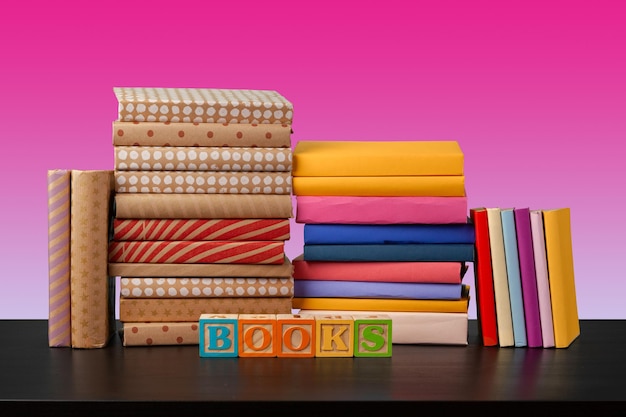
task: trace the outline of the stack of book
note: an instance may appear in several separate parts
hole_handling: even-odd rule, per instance
[[[569,207],[547,210],[531,210],[527,207],[517,208],[482,207],[470,209],[470,216],[475,228],[476,241],[475,278],[478,322],[483,346],[550,348],[567,348],[580,334],[575,287],[570,214]]]
[[[293,184],[296,201],[296,222],[304,224],[304,251],[293,260],[295,284],[293,307],[303,313],[332,314],[388,314],[392,319],[392,343],[467,345],[469,287],[462,282],[468,263],[474,261],[474,229],[469,220],[464,178],[464,156],[456,141],[400,141],[378,142],[344,141],[300,141],[294,148]]]
[[[137,345],[198,344],[198,318],[205,313],[221,314],[234,313],[267,314],[291,313],[293,290],[292,266],[284,251],[284,243],[290,236],[289,220],[292,216],[291,183],[292,154],[291,141],[292,104],[275,91],[250,90],[162,88],[114,88],[119,106],[118,120],[113,122],[113,141],[115,157],[115,212],[112,221],[112,240],[109,245],[109,273],[120,278],[119,318],[123,325],[124,346]]]

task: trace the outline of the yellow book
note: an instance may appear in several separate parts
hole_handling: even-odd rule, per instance
[[[567,348],[580,334],[580,330],[575,285],[570,212],[569,207],[550,210],[543,210],[543,215],[548,271],[552,308],[552,315],[555,343],[555,348]]]
[[[436,300],[414,299],[343,298],[292,298],[292,308],[296,309],[315,310],[332,310],[347,311],[351,310],[362,311],[427,312],[438,312],[465,313],[468,311],[469,293],[469,286],[465,285],[463,289],[463,297],[458,300]]]
[[[307,196],[410,196],[433,197],[465,197],[465,179],[464,175],[446,176],[375,176],[367,177],[363,176],[327,177],[292,177],[292,189],[294,195]]]
[[[428,176],[445,175],[460,176],[464,175],[464,156],[459,145],[456,141],[299,141],[294,148],[293,159],[293,176],[329,176],[333,177],[354,176]]]

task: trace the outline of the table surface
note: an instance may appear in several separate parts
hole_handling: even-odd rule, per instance
[[[469,346],[394,345],[392,358],[200,358],[197,346],[123,347],[117,335],[107,348],[88,350],[47,347],[47,320],[2,320],[0,324],[0,402],[23,403],[78,403],[99,402],[112,403],[151,402],[174,403],[223,402],[364,401],[381,402],[438,401],[626,401],[626,364],[624,357],[626,342],[626,320],[581,320],[581,335],[567,349],[515,348],[482,347],[479,343],[476,320],[469,320]]]

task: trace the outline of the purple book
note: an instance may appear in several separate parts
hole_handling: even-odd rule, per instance
[[[543,347],[539,305],[532,238],[532,233],[529,208],[515,208],[514,212],[518,247],[518,251],[522,289],[524,311],[526,324],[527,341],[528,347]]]

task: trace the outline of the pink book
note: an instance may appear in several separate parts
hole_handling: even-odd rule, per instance
[[[432,197],[410,196],[377,196],[373,197],[361,196],[296,196],[297,207],[296,222],[313,224],[326,223],[359,224],[438,224],[467,223],[468,215],[467,197]]]
[[[527,343],[528,347],[543,347],[539,306],[533,247],[529,208],[515,208],[514,212],[519,262],[526,330]]]
[[[534,258],[536,275],[538,299],[542,336],[543,348],[549,348],[555,346],[554,332],[552,318],[552,310],[545,244],[545,238],[543,224],[543,219],[541,210],[530,210],[530,218],[532,230],[532,237]]]

